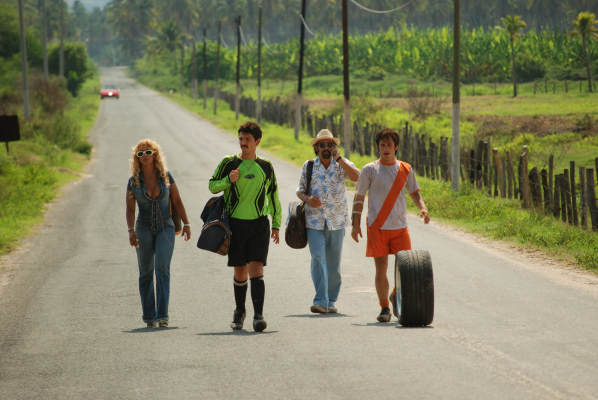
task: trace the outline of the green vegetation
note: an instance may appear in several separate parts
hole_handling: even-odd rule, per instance
[[[91,147],[86,138],[87,132],[94,122],[99,108],[99,79],[96,75],[83,84],[78,97],[69,99],[70,104],[61,115],[43,120],[49,116],[39,114],[29,123],[21,123],[22,141],[9,143],[9,154],[3,146],[0,150],[0,254],[7,252],[15,246],[21,238],[28,234],[34,226],[42,220],[45,204],[55,198],[62,186],[78,178],[78,171],[82,171],[90,155]]]
[[[53,199],[58,193],[60,188],[65,184],[78,178],[78,171],[82,171],[90,155],[91,145],[86,141],[87,132],[94,122],[99,108],[99,98],[97,94],[99,82],[97,75],[93,79],[86,81],[81,89],[79,97],[71,99],[71,104],[62,115],[45,124],[38,118],[21,126],[22,141],[10,143],[9,154],[4,148],[0,149],[0,254],[7,252],[38,223],[42,220],[45,204]]]
[[[596,41],[588,40],[584,51],[585,42],[566,33],[546,30],[520,33],[520,25],[515,25],[513,34],[497,29],[477,28],[463,31],[461,45],[463,50],[461,63],[462,83],[482,83],[507,82],[511,80],[512,69],[516,69],[519,82],[527,82],[546,78],[561,80],[586,80],[585,59],[598,60],[598,45]],[[400,28],[391,28],[387,31],[350,36],[350,69],[355,77],[374,82],[384,80],[387,74],[400,74],[414,79],[435,80],[449,80],[452,69],[452,36],[448,27],[433,29],[422,29],[404,26]],[[339,35],[318,35],[306,42],[305,76],[338,75],[342,73],[342,41]],[[298,55],[298,44],[296,40],[273,44],[263,48],[263,76],[270,79],[289,79],[296,75]],[[172,60],[176,57],[168,35],[162,34],[149,41],[149,51],[140,59],[153,64],[157,58],[169,59],[172,66],[171,75],[180,76],[180,71]],[[253,78],[257,70],[257,44],[251,41],[242,47],[241,77]],[[236,48],[221,48],[220,68],[218,75],[221,79],[234,79]],[[209,68],[207,76],[210,80],[215,78],[216,43],[210,41],[206,53]],[[190,86],[192,71],[191,51],[187,51],[183,67],[186,85]],[[196,43],[199,64],[201,60],[202,43]],[[594,62],[591,68],[598,69],[598,63]],[[518,54],[513,63],[514,51]]]
[[[0,149],[0,254],[4,254],[16,245],[20,239],[29,233],[34,225],[42,220],[45,204],[57,195],[61,186],[77,178],[90,156],[92,147],[87,138],[87,132],[95,121],[99,105],[99,74],[88,58],[85,46],[81,43],[64,41],[65,77],[57,77],[59,66],[59,50],[57,42],[48,48],[49,68],[49,78],[45,78],[42,72],[43,62],[43,49],[40,38],[41,34],[30,26],[26,30],[29,77],[30,119],[26,121],[23,115],[23,104],[21,88],[21,65],[16,4],[11,3],[0,6],[0,114],[17,115],[19,120],[21,140],[9,144],[8,152],[3,143]],[[40,17],[35,13],[32,18]]]

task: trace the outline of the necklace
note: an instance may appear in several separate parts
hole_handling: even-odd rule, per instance
[[[244,176],[244,178],[248,179],[252,179],[255,178],[254,169],[256,164],[257,164],[254,160],[253,162],[248,163],[247,168],[247,172]]]

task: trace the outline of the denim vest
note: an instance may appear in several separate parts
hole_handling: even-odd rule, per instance
[[[170,187],[166,185],[162,177],[159,178],[160,192],[159,196],[155,199],[151,198],[147,193],[144,180],[143,172],[141,172],[139,178],[140,182],[140,186],[135,185],[134,177],[129,178],[128,189],[132,191],[139,208],[139,212],[136,223],[136,227],[151,230],[152,233],[161,232],[165,226],[174,226],[169,209]],[[170,172],[168,174],[171,185],[174,181]]]

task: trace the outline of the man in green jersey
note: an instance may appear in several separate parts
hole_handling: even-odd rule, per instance
[[[245,302],[249,276],[251,283],[251,294],[254,310],[253,328],[257,332],[263,331],[267,325],[263,317],[263,310],[265,287],[263,277],[263,268],[266,264],[270,237],[278,245],[281,220],[281,209],[274,169],[270,161],[256,156],[256,149],[260,142],[262,134],[261,129],[256,123],[248,122],[239,127],[238,134],[241,151],[241,155],[227,156],[221,161],[209,182],[209,189],[213,194],[223,191],[227,209],[230,215],[230,223],[232,234],[228,257],[228,266],[234,267],[234,293],[236,305],[231,326],[233,330],[242,329],[246,313]],[[272,216],[272,232],[270,228],[268,214]]]

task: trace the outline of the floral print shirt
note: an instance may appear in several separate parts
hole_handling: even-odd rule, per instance
[[[327,169],[323,166],[319,158],[315,158],[314,162],[310,190],[309,194],[320,198],[322,206],[315,208],[305,203],[306,225],[307,229],[324,230],[325,226],[330,230],[337,230],[344,229],[348,218],[346,195],[345,194],[345,172],[341,166],[333,159]],[[307,181],[306,176],[307,165],[309,161],[306,161],[303,166],[301,175],[297,191],[305,193]],[[354,163],[346,159],[343,160],[354,167]]]

